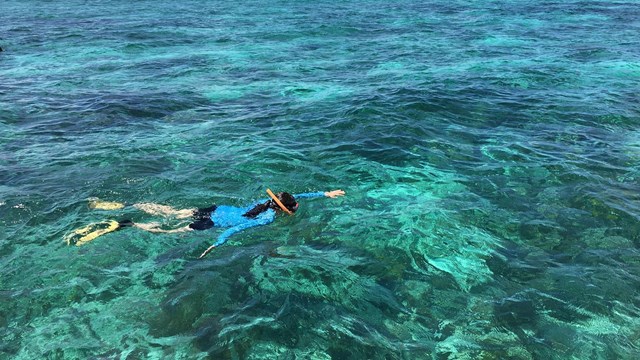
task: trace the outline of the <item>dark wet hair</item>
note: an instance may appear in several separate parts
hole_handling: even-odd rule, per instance
[[[254,218],[263,212],[271,208],[275,210],[282,210],[273,200],[269,200],[264,203],[256,205],[250,210],[243,214],[243,217]],[[293,195],[285,192],[281,192],[276,194],[276,196],[285,207],[294,213],[297,209],[297,202]]]

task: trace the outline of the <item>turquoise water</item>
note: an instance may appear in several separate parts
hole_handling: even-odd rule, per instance
[[[372,1],[346,2],[310,1],[30,1],[2,0],[0,20],[0,176],[0,359],[55,359],[637,359],[640,354],[640,1]],[[296,216],[239,234],[201,261],[196,257],[215,240],[220,230],[161,235],[130,229],[107,234],[82,247],[67,246],[63,239],[70,231],[96,221],[129,218],[139,222],[162,221],[167,228],[178,224],[127,208],[115,211],[88,209],[89,198],[128,202],[156,202],[183,208],[218,204],[241,205],[265,196],[265,188],[296,193],[344,188],[345,198],[305,200]]]

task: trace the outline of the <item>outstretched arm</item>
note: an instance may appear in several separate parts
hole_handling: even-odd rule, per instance
[[[208,248],[201,254],[199,258],[203,258],[207,254],[213,249],[222,245],[227,241],[229,237],[236,233],[249,228],[257,226],[264,225],[272,221],[268,219],[261,219],[259,218],[252,221],[249,221],[239,225],[230,228],[222,232],[219,236],[216,242]]]
[[[308,193],[296,194],[293,196],[297,199],[306,198],[327,197],[334,198],[336,197],[345,195],[345,192],[342,190],[331,190],[333,191],[323,192],[312,192]]]

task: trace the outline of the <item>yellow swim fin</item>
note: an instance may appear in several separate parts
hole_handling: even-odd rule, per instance
[[[68,245],[73,245],[80,246],[85,244],[95,239],[100,236],[114,231],[120,229],[120,225],[117,221],[111,220],[105,221],[91,224],[87,226],[77,229],[66,235],[64,239]]]
[[[125,204],[117,202],[102,201],[98,199],[94,199],[90,200],[88,205],[90,209],[107,210],[116,210],[121,209],[125,207]]]

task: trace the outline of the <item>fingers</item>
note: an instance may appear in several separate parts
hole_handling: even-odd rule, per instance
[[[199,257],[200,260],[202,258],[207,254],[213,249],[217,246],[213,245],[211,246],[204,251]]]
[[[342,190],[332,190],[334,191],[327,192],[327,196],[334,198],[338,196],[344,196],[345,194],[346,193]]]

